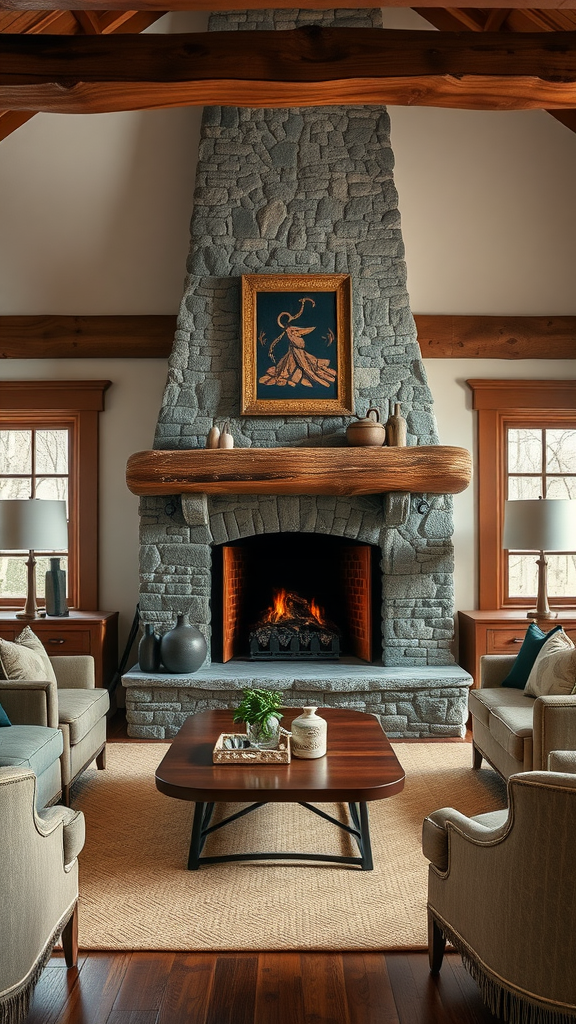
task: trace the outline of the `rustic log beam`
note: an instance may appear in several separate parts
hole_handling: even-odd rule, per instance
[[[562,109],[576,106],[576,32],[542,33],[450,33],[310,27],[281,32],[251,31],[242,32],[242,60],[238,58],[238,32],[193,33],[170,36],[64,36],[0,35],[0,108],[80,113],[217,103],[249,107],[369,103],[454,107],[472,109]]]
[[[420,348],[423,358],[486,358],[518,360],[523,359],[576,359],[576,316],[517,316],[461,316],[415,315]]]
[[[36,359],[41,358],[167,358],[171,351],[176,323],[176,315],[75,316],[48,315],[44,316],[0,316],[0,358]]]
[[[171,352],[176,325],[176,315],[154,315],[78,316],[47,315],[43,316],[0,316],[0,359],[74,358],[167,358]],[[551,317],[461,316],[415,314],[420,349],[424,358],[446,358],[565,359],[576,358],[576,316]]]
[[[172,0],[167,4],[157,0],[139,0],[139,10],[144,11],[164,10],[173,11],[225,11],[238,9],[238,0]],[[79,0],[1,0],[0,10],[68,10],[78,6]],[[302,0],[298,5],[299,9],[316,10],[350,8],[350,0]],[[293,0],[279,0],[271,7],[269,0],[244,0],[241,7],[246,10],[275,9],[293,9],[294,5]],[[133,10],[134,0],[106,0],[106,10]],[[559,10],[566,7],[566,0],[539,0],[539,8],[545,10]],[[513,0],[509,3],[510,9],[529,10],[535,0]],[[102,0],[81,0],[83,10],[102,10]],[[411,8],[411,0],[390,0],[386,6],[393,8]],[[354,9],[370,8],[374,6],[373,0],[355,0]],[[484,0],[483,9],[496,9],[501,7],[501,0]],[[422,0],[421,8],[437,8],[439,0]]]
[[[461,493],[468,485],[471,477],[471,456],[464,448],[425,445],[404,448],[386,447],[239,449],[197,449],[168,451],[152,450],[135,453],[128,459],[126,477],[129,490],[136,495],[159,495],[186,493],[236,494],[371,494],[387,492]]]

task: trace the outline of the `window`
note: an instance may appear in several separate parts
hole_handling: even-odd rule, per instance
[[[56,552],[67,572],[68,607],[89,610],[98,609],[98,413],[104,408],[104,393],[110,381],[72,381],[0,381],[0,498],[28,498],[61,499],[67,502],[69,526],[69,550],[66,556]],[[26,553],[0,552],[0,607],[19,607],[26,592]],[[45,573],[51,552],[35,552],[37,563],[37,590],[39,598],[43,598]]]
[[[536,555],[504,551],[501,547],[504,499],[551,498],[576,498],[576,381],[511,381],[469,380],[474,396],[474,408],[478,410],[479,608],[486,609],[523,607],[533,604],[537,591]],[[548,553],[548,592],[556,606],[576,604],[576,554],[572,552]]]
[[[507,495],[508,499],[576,499],[576,430],[568,427],[508,427],[506,431]],[[510,600],[537,593],[537,565],[533,554],[508,551],[506,571],[507,577],[506,595]],[[561,598],[576,594],[576,555],[572,553],[554,553],[547,554],[548,567],[547,590],[550,598]]]
[[[20,498],[57,499],[66,501],[68,509],[69,481],[69,456],[72,426],[41,426],[33,421],[28,424],[24,422],[12,427],[2,424],[0,418],[0,499]],[[26,593],[26,553],[8,553],[0,557],[0,593],[4,602],[14,601]],[[43,551],[35,553],[37,565],[37,596],[43,598],[45,574],[49,567],[50,554],[61,558],[61,566],[67,570],[67,582],[71,576],[66,553]]]

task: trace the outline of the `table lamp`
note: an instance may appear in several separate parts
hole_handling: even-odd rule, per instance
[[[33,498],[29,499],[10,499],[0,500],[0,551],[29,551],[27,563],[27,595],[24,610],[16,614],[16,618],[33,619],[38,617],[38,606],[36,600],[36,560],[34,556],[34,550],[52,551],[68,549],[68,529],[66,515],[66,502],[62,500],[43,500]]]
[[[576,551],[576,500],[560,499],[540,499],[531,500],[505,500],[504,524],[502,545],[504,549],[519,551],[538,551],[538,588],[536,608],[527,612],[527,618],[550,619],[557,617],[558,613],[549,608],[547,592],[547,562],[544,552],[559,551],[569,552]]]

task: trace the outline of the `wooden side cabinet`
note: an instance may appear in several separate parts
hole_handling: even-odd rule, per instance
[[[14,611],[0,612],[0,637],[13,641],[27,624],[41,641],[50,655],[68,655],[89,654],[94,657],[96,686],[108,686],[118,666],[118,612],[84,611],[71,611],[68,617],[41,617],[31,620],[17,618]]]
[[[479,686],[479,667],[480,657],[485,654],[517,654],[524,638],[529,623],[536,620],[528,619],[526,615],[514,610],[491,611],[487,610],[458,612],[459,628],[459,664],[472,675],[475,687]],[[547,632],[556,625],[561,625],[576,645],[576,609],[570,608],[565,611],[560,611],[556,619],[541,620],[537,623],[543,631]]]

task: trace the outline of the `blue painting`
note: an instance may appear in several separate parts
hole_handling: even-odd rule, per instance
[[[256,332],[257,340],[256,369],[257,381],[256,396],[258,400],[285,400],[289,398],[336,399],[338,395],[338,352],[337,303],[335,291],[311,291],[303,292],[270,291],[258,293],[256,309]]]

